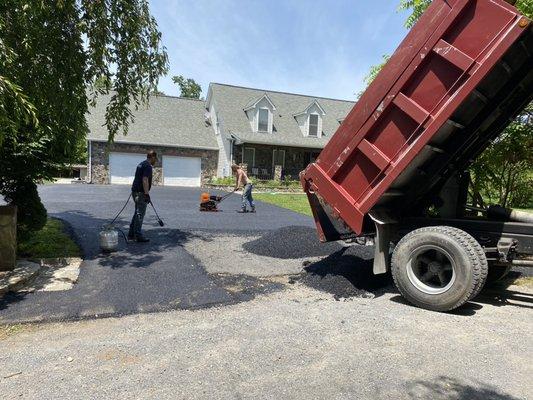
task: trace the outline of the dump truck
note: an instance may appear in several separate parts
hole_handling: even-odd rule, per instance
[[[504,275],[511,266],[533,266],[533,219],[531,214],[494,207],[487,209],[468,205],[469,166],[502,132],[505,128],[533,99],[533,31],[531,21],[508,2],[501,0],[434,0],[341,124],[317,159],[300,174],[301,183],[309,199],[320,241],[362,241],[375,246],[373,268],[375,275],[391,272],[395,285],[405,299],[416,306],[437,311],[450,311],[476,297],[488,279],[496,279]]]

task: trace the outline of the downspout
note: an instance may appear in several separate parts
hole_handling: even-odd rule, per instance
[[[229,137],[228,140],[230,143],[230,155],[229,153],[230,168],[231,170],[231,166],[234,162],[233,158],[234,148],[233,150],[235,140],[232,135],[231,137],[230,135],[230,139]],[[229,171],[228,172],[229,174]]]
[[[92,183],[92,143],[89,139],[88,142],[88,172],[87,181],[88,183]]]
[[[234,163],[233,158],[233,154],[234,150],[233,148],[235,141],[236,140],[232,137],[228,138],[228,139],[230,143],[230,154],[229,161],[230,159],[230,164],[232,164]]]

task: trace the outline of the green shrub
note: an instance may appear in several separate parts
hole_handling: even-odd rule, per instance
[[[9,203],[18,207],[17,222],[18,237],[22,240],[27,239],[31,231],[39,231],[45,226],[47,219],[47,213],[45,208],[42,203],[35,183],[30,181],[20,182],[4,195],[5,200]]]
[[[227,186],[231,186],[235,185],[236,181],[237,180],[233,177],[229,177],[217,178],[215,177],[210,180],[210,182],[211,184],[216,185]]]
[[[253,182],[255,187],[278,188],[298,188],[302,186],[298,180],[284,180],[280,181],[272,180],[257,180],[252,177]],[[234,177],[225,177],[223,178],[212,178],[209,183],[215,185],[228,186],[234,186],[236,181]]]
[[[36,259],[45,258],[78,257],[81,255],[81,250],[77,245],[64,230],[64,226],[60,220],[50,218],[42,229],[36,232],[32,232],[23,240],[18,242],[18,256]]]

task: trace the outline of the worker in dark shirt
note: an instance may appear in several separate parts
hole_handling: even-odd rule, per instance
[[[148,242],[149,240],[142,233],[142,226],[147,206],[151,201],[149,193],[152,184],[153,166],[157,161],[157,154],[154,150],[147,153],[147,159],[142,162],[137,166],[134,180],[132,186],[132,194],[135,204],[135,212],[131,221],[128,236],[128,240],[134,240],[137,242]]]

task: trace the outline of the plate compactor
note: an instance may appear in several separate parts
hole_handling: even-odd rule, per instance
[[[233,191],[223,196],[210,195],[209,193],[205,192],[201,194],[200,203],[200,211],[211,212],[219,212],[217,205],[236,191],[237,190],[233,190]]]

